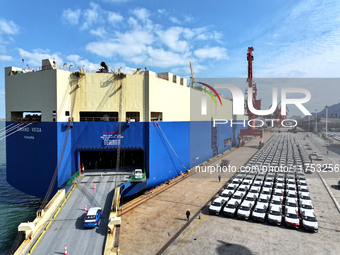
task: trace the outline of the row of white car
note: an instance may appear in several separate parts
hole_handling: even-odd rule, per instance
[[[318,224],[316,220],[312,203],[307,184],[303,173],[267,173],[239,173],[210,205],[209,210],[210,214],[221,214],[231,217],[236,216],[240,218],[263,222],[267,219],[268,223],[279,225],[283,223],[287,226],[296,228],[300,228],[300,219],[304,228],[308,230],[318,231]]]

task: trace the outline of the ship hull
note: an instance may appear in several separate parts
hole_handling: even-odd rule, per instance
[[[22,130],[14,129],[6,141],[7,159],[7,181],[16,188],[28,194],[43,198],[50,188],[51,196],[68,181],[72,175],[79,171],[83,166],[87,169],[102,168],[115,168],[118,143],[119,122],[76,122],[69,124],[65,122],[37,122],[26,127],[21,125]],[[133,122],[129,123],[121,122],[121,168],[132,170],[139,167],[146,171],[146,180],[138,183],[126,183],[121,185],[121,193],[123,197],[132,196],[142,191],[156,186],[183,173],[188,169],[205,161],[225,151],[238,144],[237,138],[241,127],[231,127],[227,125],[220,125],[213,127],[211,121],[183,121],[179,122]],[[7,126],[16,125],[12,122],[7,122]]]

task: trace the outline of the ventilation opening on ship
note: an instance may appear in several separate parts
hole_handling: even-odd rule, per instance
[[[79,151],[79,157],[80,167],[84,166],[85,170],[105,169],[106,170],[115,170],[117,161],[117,151],[115,150],[106,151],[98,150],[89,150],[85,151]],[[136,150],[126,149],[120,149],[120,158],[119,171],[132,171],[137,168],[141,169],[145,169],[144,164],[144,151],[140,149]]]

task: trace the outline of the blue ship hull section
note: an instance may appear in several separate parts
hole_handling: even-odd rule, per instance
[[[58,176],[54,186],[53,193],[60,187],[67,182],[70,177],[79,170],[80,165],[79,152],[87,150],[109,150],[113,151],[117,149],[118,122],[73,122],[69,128],[67,123],[48,123],[44,122],[30,125],[41,128],[42,132],[38,133],[30,132],[18,132],[7,138],[7,180],[13,186],[26,193],[39,197],[44,197],[56,168],[58,169]],[[121,150],[132,150],[136,149],[144,151],[144,164],[147,180],[139,183],[127,183],[122,186],[122,196],[130,196],[158,185],[181,174],[190,168],[212,157],[217,153],[222,153],[238,143],[237,138],[240,128],[223,125],[213,128],[210,121],[204,122],[162,122],[156,123],[150,122],[121,123],[122,136],[121,141]],[[25,136],[34,136],[31,140],[25,139]]]
[[[57,127],[55,123],[38,123],[27,126],[26,131],[19,131],[7,137],[6,142],[6,146],[7,182],[19,190],[37,197],[43,198],[48,190],[57,162]],[[32,132],[32,128],[41,129],[42,132]],[[54,194],[57,190],[56,184],[53,192]],[[7,122],[7,125],[13,124],[13,122]]]

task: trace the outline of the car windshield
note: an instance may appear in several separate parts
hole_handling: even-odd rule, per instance
[[[248,192],[252,193],[258,193],[257,190],[253,189]]]
[[[287,201],[286,206],[293,207],[297,207],[297,204],[292,202],[288,202]]]
[[[237,199],[241,199],[241,196],[239,195],[233,195],[233,197],[231,198]]]
[[[297,197],[296,194],[291,193],[287,195],[289,196],[288,197],[292,198],[296,198]]]
[[[86,220],[91,220],[95,219],[95,215],[87,215],[86,218]]]
[[[314,217],[305,216],[304,219],[304,220],[313,222],[317,222],[316,218]]]
[[[219,206],[217,207],[221,206],[221,203],[220,202],[211,202],[213,203],[210,205],[214,206]]]
[[[313,209],[313,206],[308,204],[302,204],[302,208],[307,209]]]
[[[274,195],[277,196],[282,196],[282,193],[280,192],[274,192]]]
[[[255,187],[259,187],[262,186],[258,183],[254,183],[253,186]]]
[[[261,193],[267,195],[271,193],[268,191],[262,191]]]
[[[254,198],[252,197],[246,197],[245,200],[248,201],[254,201]]]
[[[278,211],[272,210],[270,210],[270,214],[273,215],[280,215],[282,214]]]
[[[268,200],[263,198],[261,198],[260,197],[259,202],[266,203],[268,202]]]
[[[296,219],[299,217],[295,214],[289,213],[287,215],[288,218]]]
[[[277,200],[273,200],[272,199],[271,204],[275,204],[280,205],[281,203],[281,202]]]
[[[306,200],[310,200],[312,199],[308,196],[301,196],[301,199]]]
[[[226,190],[234,190],[234,187],[230,186],[226,188],[228,189]]]
[[[256,208],[255,207],[254,212],[260,213],[264,213],[266,211],[262,208]]]
[[[229,208],[233,208],[231,209],[235,208],[235,204],[227,204],[226,207]]]
[[[246,190],[245,188],[239,188],[238,191],[243,192],[247,191]]]
[[[229,197],[230,195],[230,193],[221,193],[221,195],[219,196],[224,197]]]
[[[239,210],[240,208],[240,210],[249,211],[250,209],[250,207],[248,206],[240,206]]]

